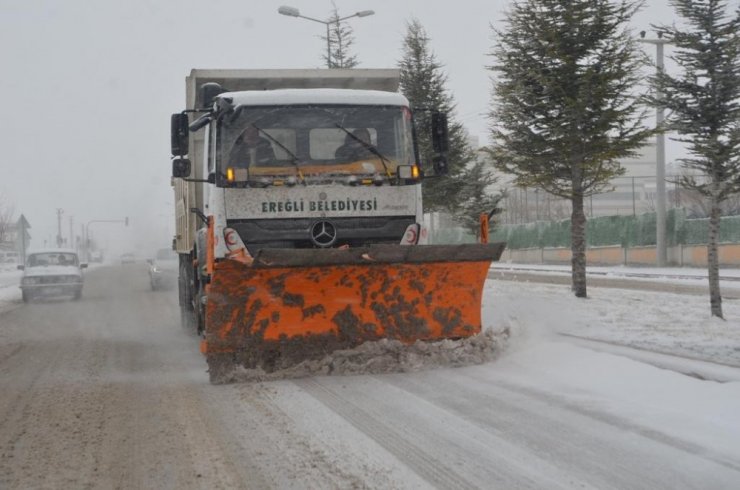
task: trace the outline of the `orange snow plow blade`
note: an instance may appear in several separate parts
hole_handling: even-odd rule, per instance
[[[307,360],[314,360],[339,349],[353,348],[367,341],[393,339],[409,344],[419,340],[459,339],[481,332],[481,301],[484,282],[492,260],[498,260],[504,248],[504,243],[487,244],[400,246],[391,245],[349,249],[264,249],[256,255],[252,266],[233,260],[217,261],[208,290],[205,335],[201,348],[207,359],[212,382],[237,366],[269,372],[287,368]]]

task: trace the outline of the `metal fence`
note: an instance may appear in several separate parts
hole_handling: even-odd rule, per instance
[[[587,218],[602,216],[635,216],[656,211],[656,183],[655,176],[631,176],[612,179],[612,186],[609,192],[587,197],[584,205]],[[571,218],[571,204],[569,200],[553,196],[541,189],[516,187],[509,187],[507,191],[507,195],[502,202],[502,213],[499,218],[500,224],[520,224],[541,221],[557,221]],[[702,218],[707,216],[708,212],[707,206],[703,198],[695,192],[681,188],[678,184],[678,176],[674,175],[666,177],[666,209],[684,209],[688,218]],[[723,205],[723,215],[740,215],[740,195],[729,198]]]
[[[648,246],[656,244],[656,213],[644,213],[637,215],[608,216],[596,217],[588,220],[586,228],[586,240],[589,247],[617,245],[628,247]],[[491,234],[491,241],[507,241],[507,247],[512,249],[558,247],[571,247],[570,219],[552,221],[542,221],[523,224],[501,224]],[[673,208],[668,211],[666,223],[667,246],[704,244],[707,240],[708,232],[708,218],[689,218],[684,208]],[[721,217],[720,242],[727,243],[740,243],[740,215]]]

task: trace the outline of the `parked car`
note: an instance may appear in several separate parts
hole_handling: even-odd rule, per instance
[[[174,287],[177,281],[179,264],[177,253],[171,249],[159,249],[153,259],[147,261],[149,264],[149,272],[151,288],[155,290],[167,287]]]
[[[12,264],[16,264],[20,261],[20,256],[18,252],[10,251],[0,251],[0,264],[3,263]]]
[[[83,279],[82,269],[87,267],[87,263],[80,263],[77,253],[73,250],[57,249],[51,249],[31,253],[27,256],[25,264],[16,267],[23,271],[20,287],[22,291],[22,296],[24,303],[37,297],[72,296],[76,301],[82,297]]]
[[[125,253],[120,256],[121,265],[122,264],[131,264],[135,262],[135,255],[132,253]]]

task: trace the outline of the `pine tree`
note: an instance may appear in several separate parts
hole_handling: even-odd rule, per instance
[[[328,27],[328,38],[329,52],[322,57],[330,69],[350,69],[360,65],[355,55],[350,54],[350,49],[354,43],[354,37],[353,30],[349,24],[341,19],[336,4],[332,2],[333,7]],[[322,35],[322,38],[326,43],[327,37]]]
[[[633,155],[652,132],[641,125],[645,113],[634,96],[644,59],[627,27],[630,18],[641,5],[641,1],[621,0],[522,0],[514,2],[506,17],[506,28],[502,31],[493,30],[498,37],[491,54],[496,62],[490,67],[498,76],[494,84],[494,101],[490,114],[493,145],[491,152],[496,167],[515,176],[515,183],[522,186],[535,187],[571,201],[572,274],[574,294],[578,297],[586,297],[585,227],[584,198],[607,190],[611,179],[625,173],[618,160]]]
[[[475,194],[475,191],[466,188],[468,184],[476,185],[467,167],[477,159],[468,141],[462,124],[454,120],[455,101],[446,88],[447,78],[443,72],[442,67],[429,47],[430,39],[425,30],[417,19],[408,20],[403,45],[403,57],[399,62],[401,91],[409,101],[412,108],[416,109],[414,113],[420,152],[425,163],[429,162],[433,154],[431,136],[431,118],[432,110],[447,113],[449,117],[449,150],[447,154],[450,175],[445,178],[428,178],[423,181],[424,212],[443,211],[458,217],[466,218],[469,213],[475,213],[476,221],[480,212],[490,212],[491,209],[478,209],[466,200],[468,196]],[[485,175],[486,182],[493,182],[489,172],[483,165],[475,170],[482,179]],[[480,199],[481,205],[487,205],[488,201]]]
[[[460,179],[463,183],[459,196],[459,203],[453,214],[461,224],[474,234],[478,235],[480,230],[480,213],[492,214],[504,196],[504,192],[492,192],[491,188],[498,180],[491,171],[491,162],[482,159],[478,159],[463,171]],[[494,224],[492,220],[489,224],[489,231],[493,231]]]
[[[699,172],[701,177],[689,174],[682,177],[678,183],[684,187],[698,192],[707,199],[709,206],[708,269],[711,315],[723,318],[719,279],[718,242],[719,238],[721,206],[731,195],[740,192],[740,9],[730,20],[726,14],[727,2],[720,0],[671,0],[671,4],[684,22],[685,27],[665,26],[658,28],[658,33],[677,48],[672,58],[679,67],[680,74],[675,77],[661,71],[652,80],[657,93],[650,98],[651,103],[666,108],[670,113],[666,127],[675,131],[680,135],[676,140],[687,144],[691,157],[679,160],[685,169]]]

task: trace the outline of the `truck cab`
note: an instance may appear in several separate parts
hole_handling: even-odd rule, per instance
[[[205,139],[201,180],[213,182],[203,187],[204,212],[216,216],[216,235],[226,227],[235,230],[252,255],[262,248],[297,248],[359,246],[381,243],[400,243],[409,226],[421,223],[421,178],[412,119],[407,100],[402,95],[387,92],[331,89],[294,89],[254,92],[235,92],[219,94],[214,100],[215,111],[204,129]]]

